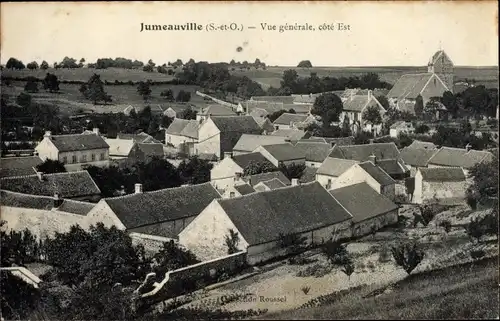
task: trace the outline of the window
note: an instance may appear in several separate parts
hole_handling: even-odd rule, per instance
[[[87,155],[82,155],[81,160],[82,163],[87,161]]]
[[[63,159],[63,163],[66,164],[67,162],[67,156],[64,156]]]
[[[76,155],[73,155],[72,158],[72,163],[76,163],[77,162],[77,158]]]
[[[101,153],[100,156],[100,160],[104,160],[104,153]]]
[[[230,192],[230,198],[234,198],[235,197],[235,193],[234,192]]]
[[[95,161],[95,157],[96,159],[95,154],[91,154],[91,160],[94,161]]]

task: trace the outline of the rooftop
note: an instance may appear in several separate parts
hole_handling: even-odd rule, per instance
[[[260,146],[271,145],[276,144],[285,143],[287,138],[285,137],[270,135],[243,134],[239,139],[233,149],[235,151],[241,151],[252,152]]]
[[[96,134],[71,134],[69,135],[51,135],[48,137],[58,150],[59,152],[80,151],[85,150],[106,149],[110,147],[101,136]]]
[[[295,146],[290,143],[284,143],[282,144],[278,144],[262,146],[260,147],[269,153],[272,157],[278,161],[287,161],[305,159],[305,155],[304,151],[300,149],[296,149]]]
[[[242,179],[246,181],[251,185],[254,186],[263,181],[267,181],[271,180],[275,178],[279,180],[285,184],[286,185],[290,185],[291,181],[280,171],[276,171],[272,172],[269,172],[252,175],[247,176]]]
[[[416,167],[426,167],[430,159],[437,151],[437,149],[421,149],[406,147],[400,150],[400,154],[402,159],[406,164]]]
[[[438,167],[434,168],[420,168],[419,170],[421,173],[424,181],[435,182],[446,182],[465,181],[466,177],[463,170],[461,168],[451,167]]]
[[[338,158],[327,157],[318,169],[317,174],[321,175],[325,175],[335,177],[337,177],[349,169],[349,168],[358,163],[358,161]]]
[[[301,151],[301,154],[305,154],[306,161],[315,162],[319,162],[321,163],[327,158],[331,151],[331,145],[328,143],[324,143],[312,141],[308,142],[307,140],[303,140],[295,143],[295,149]]]
[[[36,173],[36,167],[44,162],[37,156],[28,156],[26,157],[9,157],[0,159],[0,178],[16,176],[21,176],[28,175]]]
[[[273,124],[284,125],[289,125],[293,122],[294,123],[300,123],[306,121],[309,117],[308,115],[287,113],[285,112],[274,121]]]
[[[349,159],[359,161],[364,161],[368,160],[371,155],[375,155],[377,160],[391,159],[396,159],[400,157],[398,148],[393,141],[389,143],[377,143],[357,145],[346,145],[342,146],[336,145],[332,150],[329,156],[331,157],[338,158]]]
[[[239,166],[244,169],[252,162],[257,163],[267,163],[272,167],[274,167],[261,153],[257,152],[253,152],[251,153],[236,155],[232,156],[233,161]]]
[[[234,186],[235,189],[242,195],[246,195],[252,193],[256,192],[255,191],[253,187],[246,183],[245,184],[235,185]]]
[[[376,165],[369,161],[361,163],[357,164],[364,170],[372,177],[381,185],[383,186],[387,185],[396,184],[395,183],[394,179],[389,176],[390,175]]]
[[[456,148],[446,147],[442,147],[429,159],[428,164],[433,165],[445,166],[454,167],[461,167],[466,169],[470,169],[475,165],[485,161],[491,160],[493,157],[492,153],[486,151],[470,150]]]

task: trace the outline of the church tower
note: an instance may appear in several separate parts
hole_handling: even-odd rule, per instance
[[[434,73],[445,83],[449,90],[449,91],[453,92],[454,76],[454,67],[453,63],[447,54],[443,50],[439,50],[432,56],[428,64],[428,73]]]

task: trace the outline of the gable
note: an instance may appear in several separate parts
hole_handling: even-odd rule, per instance
[[[240,167],[232,158],[227,157],[222,160],[211,169],[211,180],[226,178],[235,176],[235,173],[239,173],[239,172],[243,173],[244,168]]]

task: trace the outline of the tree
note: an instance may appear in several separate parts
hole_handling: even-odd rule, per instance
[[[225,243],[228,249],[227,253],[229,254],[233,254],[239,252],[238,246],[239,242],[239,236],[238,232],[234,231],[233,229],[229,229],[229,235],[226,235],[225,238]]]
[[[60,68],[67,68],[71,69],[78,68],[79,66],[77,63],[76,59],[68,57],[64,57],[62,61],[59,65]]]
[[[153,257],[156,262],[155,266],[153,270],[159,276],[163,277],[166,272],[170,271],[195,264],[200,262],[193,253],[189,250],[184,249],[178,246],[173,240],[169,242],[165,242],[162,247]]]
[[[87,83],[85,87],[81,86],[81,90],[84,90],[84,94],[86,98],[92,101],[95,106],[99,101],[103,101],[107,100],[107,94],[104,90],[104,85],[101,79],[100,80],[100,75],[94,74],[93,74]]]
[[[189,102],[191,98],[191,93],[183,90],[181,90],[177,93],[176,100],[176,101],[181,102]]]
[[[276,167],[271,163],[267,161],[261,162],[252,161],[248,162],[250,163],[244,168],[243,176],[253,175],[262,173],[271,172],[276,170]]]
[[[324,243],[321,249],[323,253],[327,258],[330,263],[337,265],[343,265],[349,262],[350,258],[345,246],[341,243],[337,241],[329,240]]]
[[[306,167],[305,164],[300,164],[293,163],[288,165],[280,164],[279,166],[279,170],[289,179],[291,179],[300,178],[303,174]]]
[[[173,101],[174,99],[174,97],[173,90],[169,88],[165,90],[160,93],[160,96],[165,98],[165,99],[169,101]]]
[[[429,132],[430,128],[425,124],[422,124],[418,125],[415,129],[415,133],[418,134],[424,134]]]
[[[39,91],[38,84],[38,80],[34,77],[28,77],[27,81],[25,85],[24,90],[30,93],[35,93]]]
[[[15,58],[11,57],[7,62],[6,64],[6,68],[9,69],[13,69],[20,70],[25,69],[25,65],[19,60]]]
[[[148,162],[143,162],[137,163],[132,166],[134,173],[135,183],[142,183],[144,191],[153,191],[166,188],[178,187],[182,184],[182,180],[176,167],[169,162],[168,160],[156,157],[152,157]],[[133,183],[129,185],[131,190],[133,190]]]
[[[391,248],[391,252],[394,258],[396,263],[400,266],[409,274],[414,270],[423,259],[425,253],[420,249],[416,243],[403,243],[398,245]]]
[[[355,269],[354,264],[350,258],[345,261],[342,268],[342,272],[343,272],[347,275],[349,280],[350,280],[350,276],[353,274]]]
[[[294,233],[290,233],[286,234],[280,233],[278,236],[278,243],[281,249],[289,249],[291,254],[292,253],[297,253],[301,251],[306,245],[307,238],[298,234]]]
[[[302,68],[311,68],[313,67],[310,61],[308,60],[304,60],[300,61],[298,65],[297,66],[297,67]]]
[[[24,92],[22,92],[17,96],[16,100],[17,104],[23,107],[27,108],[31,105],[32,101],[32,96]]]
[[[363,131],[359,131],[354,137],[354,144],[358,145],[362,144],[366,144],[370,143],[371,139],[373,139],[373,135],[371,132]]]
[[[204,183],[210,181],[210,172],[214,165],[207,160],[201,159],[196,156],[191,156],[188,161],[184,160],[179,164],[177,169],[179,173],[181,179],[184,183],[191,184],[199,184]]]
[[[298,83],[297,84],[298,79],[298,75],[296,71],[292,69],[288,69],[283,72],[283,74],[281,82],[281,88],[287,88],[292,92],[296,92],[297,87]]]
[[[148,72],[153,72],[154,68],[154,67],[148,64],[149,65],[145,65],[143,68],[143,71]]]
[[[53,173],[57,173],[66,172],[66,169],[63,163],[57,160],[46,159],[44,162],[36,166],[37,171],[48,174]]]
[[[137,88],[137,92],[142,96],[145,101],[146,101],[151,97],[151,93],[152,91],[150,87],[150,83],[152,82],[148,81],[144,82],[145,81],[140,81],[138,84]]]
[[[188,119],[186,120],[192,119],[196,119],[197,113],[197,111],[192,109],[189,105],[187,108],[180,113],[179,118],[184,119]]]
[[[388,100],[386,96],[382,95],[380,95],[376,97],[376,98],[383,107],[386,110],[390,109],[390,105]]]
[[[43,85],[45,90],[47,90],[52,93],[53,92],[58,92],[59,90],[59,81],[56,75],[49,73],[47,73],[43,81]]]
[[[284,109],[277,111],[267,115],[266,116],[269,120],[272,123],[283,114],[286,113],[286,110],[282,110]]]
[[[47,62],[48,61],[43,60],[41,64],[40,65],[40,69],[41,69],[45,70],[49,68],[49,66]]]
[[[423,114],[424,108],[423,99],[421,95],[418,95],[416,98],[414,109],[415,114],[419,117]]]
[[[311,110],[311,114],[321,116],[323,123],[330,123],[334,121],[338,121],[340,113],[342,112],[343,106],[341,99],[333,93],[327,93],[321,95],[317,97]]]
[[[31,70],[35,70],[38,69],[39,66],[37,62],[35,61],[32,62],[27,64],[27,68]]]
[[[374,106],[369,106],[371,107],[366,108],[362,116],[363,120],[373,125],[377,125],[381,123],[382,123],[382,116],[381,116],[379,108]]]

